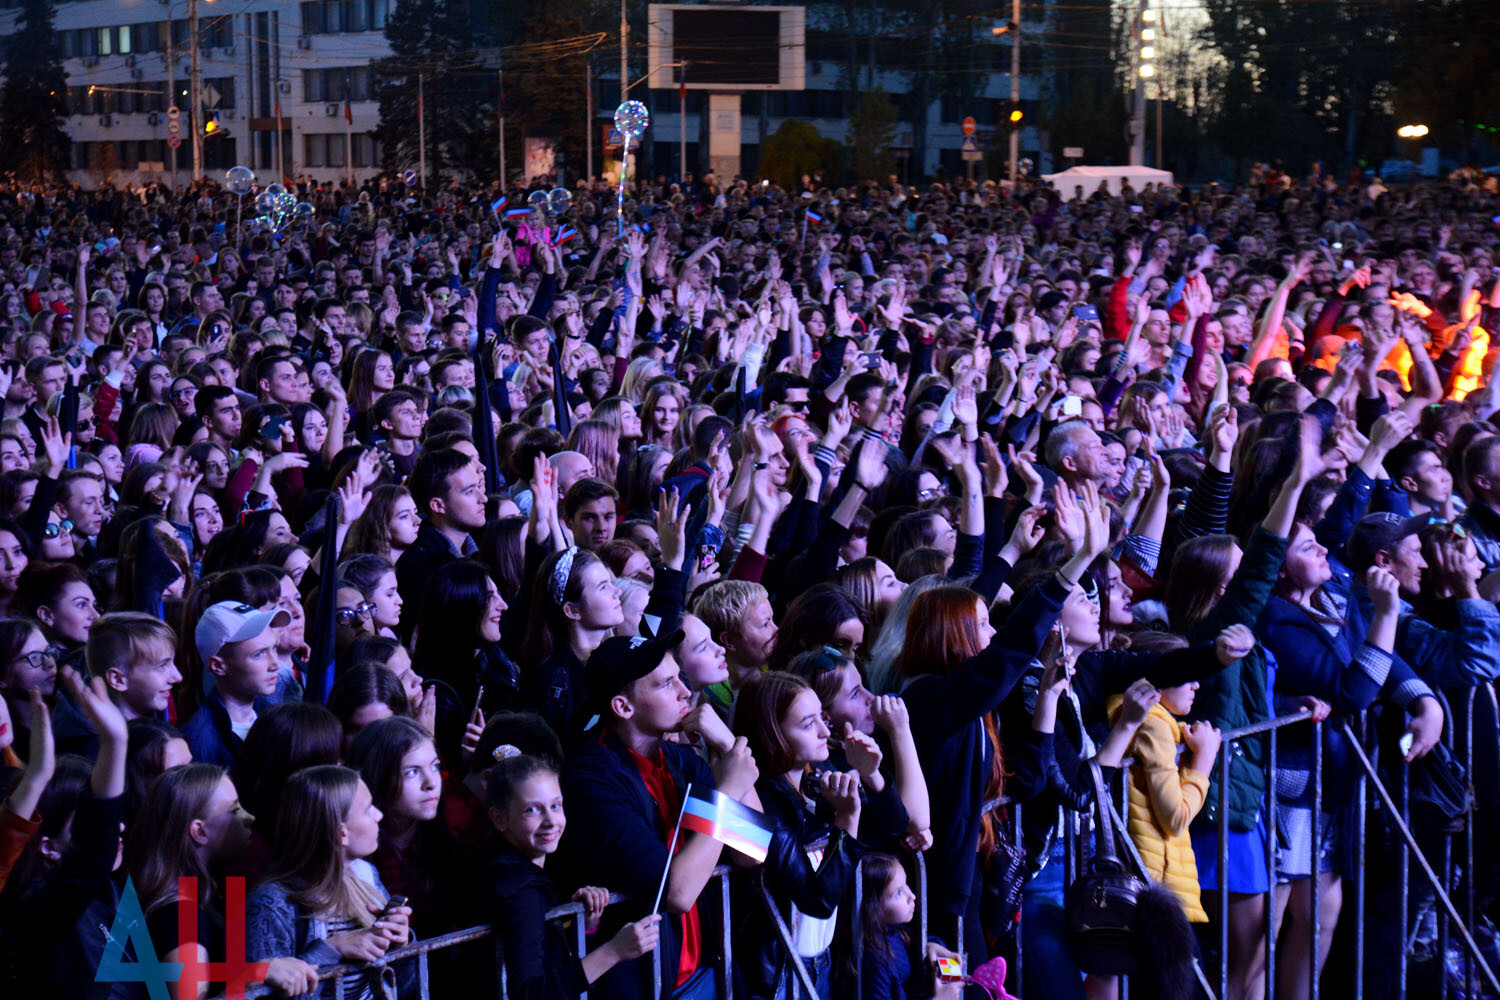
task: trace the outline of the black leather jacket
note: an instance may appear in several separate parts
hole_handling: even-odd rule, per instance
[[[863,844],[832,826],[832,813],[821,801],[815,809],[780,776],[758,782],[757,789],[766,817],[775,823],[775,832],[761,874],[779,913],[790,928],[793,908],[813,918],[831,917],[842,902],[851,897],[857,865],[865,850]],[[767,1000],[775,996],[778,979],[791,975],[787,952],[782,946],[752,880],[747,873],[738,898],[747,901],[737,919],[736,960],[743,973],[748,996],[756,1000]],[[814,869],[805,849],[826,839],[827,843],[820,866]]]

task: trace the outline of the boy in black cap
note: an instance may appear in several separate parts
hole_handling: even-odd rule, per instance
[[[570,759],[563,774],[563,788],[569,807],[569,822],[562,846],[575,881],[628,893],[634,902],[622,907],[615,919],[632,920],[647,914],[665,869],[667,874],[663,906],[669,917],[661,926],[662,997],[701,1000],[717,995],[713,971],[706,959],[697,901],[720,858],[721,844],[705,835],[684,831],[677,837],[675,854],[667,854],[688,786],[705,793],[715,789],[758,809],[754,786],[759,773],[744,738],[734,739],[711,767],[690,747],[664,739],[672,732],[696,733],[691,698],[671,650],[683,637],[678,631],[657,640],[615,637],[598,647],[587,662],[588,710],[599,715],[598,725]],[[590,987],[601,998],[644,998],[653,996],[649,958],[618,965]]]

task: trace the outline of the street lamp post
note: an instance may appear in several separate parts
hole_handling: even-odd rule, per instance
[[[198,0],[188,0],[188,11],[190,42],[190,87],[193,169],[194,183],[201,181],[203,176],[203,136],[204,112],[202,104],[202,86],[198,13]]]

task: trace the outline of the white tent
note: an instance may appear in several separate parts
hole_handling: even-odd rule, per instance
[[[1148,184],[1160,185],[1173,185],[1173,174],[1169,171],[1140,166],[1075,166],[1061,172],[1042,176],[1043,180],[1051,184],[1066,199],[1072,198],[1075,186],[1081,186],[1085,197],[1093,195],[1099,188],[1101,183],[1105,183],[1110,194],[1118,196],[1121,192],[1122,183],[1127,182],[1138,193]]]

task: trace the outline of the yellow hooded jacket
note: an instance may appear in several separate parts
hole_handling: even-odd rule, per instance
[[[1208,917],[1201,904],[1198,874],[1188,826],[1205,803],[1209,777],[1185,765],[1178,765],[1178,746],[1182,739],[1182,724],[1159,703],[1152,708],[1132,741],[1128,754],[1135,759],[1129,770],[1129,802],[1128,829],[1150,877],[1171,889],[1179,898],[1190,922],[1207,923]],[[1118,715],[1123,697],[1116,695],[1109,700],[1109,715],[1112,723]]]

